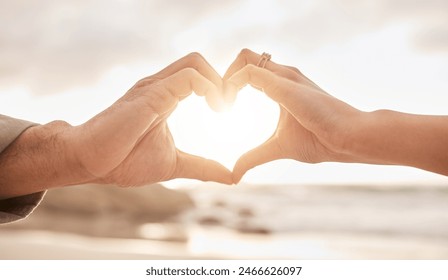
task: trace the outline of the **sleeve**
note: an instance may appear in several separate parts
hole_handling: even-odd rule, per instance
[[[41,192],[33,194],[0,200],[0,224],[16,221],[27,217],[38,205],[42,199],[45,192]],[[30,122],[9,117],[0,114],[0,154],[24,131],[28,128],[37,124],[35,124]]]

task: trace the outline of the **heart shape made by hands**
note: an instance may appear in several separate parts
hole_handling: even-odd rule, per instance
[[[263,93],[248,86],[240,90],[234,105],[226,111],[217,113],[212,110],[206,103],[204,99],[193,94],[178,104],[178,106],[168,120],[170,129],[177,147],[181,150],[193,154],[218,161],[226,167],[231,170],[240,156],[251,149],[259,145],[269,138],[275,130],[279,116],[279,106]]]

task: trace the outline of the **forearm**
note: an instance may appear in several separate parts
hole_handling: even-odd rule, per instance
[[[346,144],[344,148],[345,153],[351,156],[351,161],[366,163],[389,164],[411,166],[446,175],[448,175],[448,116],[440,116],[415,115],[386,110],[381,110],[368,113],[363,113],[361,118],[352,121],[355,123],[352,134]]]
[[[32,127],[26,130],[5,150],[0,155],[0,198],[8,198],[38,192],[50,188],[76,184],[81,183],[87,180],[87,176],[81,175],[81,170],[77,164],[71,148],[67,140],[68,135],[67,131],[71,129],[70,125],[64,122],[57,121],[48,124]]]

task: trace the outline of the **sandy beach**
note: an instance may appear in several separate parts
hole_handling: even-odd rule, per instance
[[[158,187],[138,190],[134,199],[129,193],[125,203],[112,203],[115,195],[122,196],[122,190],[92,192],[89,200],[102,202],[90,208],[83,204],[72,205],[71,213],[62,207],[56,211],[60,195],[48,196],[39,209],[25,221],[0,227],[0,259],[448,259],[448,187],[440,185],[340,186],[274,186],[250,185],[231,187],[205,183],[172,191]],[[147,205],[141,212],[134,206],[156,201],[154,196],[159,198],[158,210]],[[71,198],[82,200],[83,190],[77,190],[81,196]],[[75,207],[85,207],[83,212]]]

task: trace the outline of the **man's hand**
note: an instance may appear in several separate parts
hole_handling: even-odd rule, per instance
[[[170,65],[155,75],[140,80],[121,98],[111,106],[82,125],[74,127],[62,122],[33,127],[24,132],[0,157],[0,197],[11,197],[40,191],[48,188],[90,182],[113,184],[124,186],[138,186],[178,178],[190,178],[232,184],[232,173],[217,162],[185,153],[177,149],[174,142],[166,121],[179,102],[193,92],[205,97],[210,106],[216,110],[222,102],[221,98],[222,79],[200,54],[193,53]]]
[[[232,183],[230,172],[219,163],[179,151],[176,147],[166,121],[168,117],[175,108],[178,102],[193,92],[201,96],[205,96],[210,105],[216,108],[219,104],[221,93],[222,79],[200,54],[193,53],[177,61],[155,75],[143,79],[135,84],[123,97],[110,107],[84,124],[72,130],[71,135],[79,164],[96,182],[116,184],[123,186],[136,186],[178,178],[191,178],[207,181],[215,181],[223,183]]]

